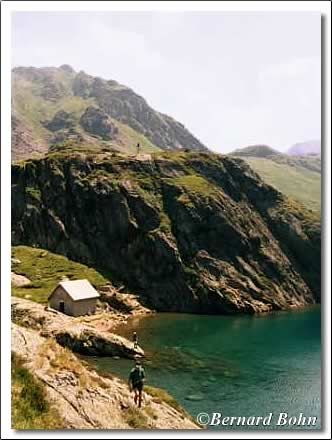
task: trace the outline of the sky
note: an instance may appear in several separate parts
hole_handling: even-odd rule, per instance
[[[321,41],[321,18],[319,13],[237,12],[109,12],[15,12],[12,16],[12,66],[58,66],[69,63],[76,71],[83,70],[89,74],[115,80],[131,88],[146,99],[150,106],[159,111],[168,114],[184,124],[201,142],[214,151],[227,152],[237,148],[255,144],[265,144],[283,151],[295,143],[320,138],[321,132]]]

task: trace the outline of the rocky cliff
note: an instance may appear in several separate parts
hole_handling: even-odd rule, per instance
[[[13,116],[12,135],[12,156],[14,160],[28,158],[35,154],[45,153],[50,148],[68,141],[77,145],[94,144],[96,147],[131,152],[139,141],[142,150],[179,149],[206,150],[205,146],[190,133],[182,124],[170,117],[151,108],[143,97],[136,94],[133,90],[114,81],[91,76],[82,71],[77,73],[68,64],[58,68],[50,67],[41,68],[27,67],[15,67],[12,72],[12,112]]]
[[[320,301],[320,221],[315,215],[263,182],[242,160],[210,153],[166,152],[134,159],[120,154],[103,153],[95,154],[87,152],[53,153],[44,158],[14,165],[12,169],[12,208],[13,244],[25,244],[45,248],[99,268],[114,279],[123,282],[147,304],[158,310],[225,314],[239,312],[250,313],[298,307]]]

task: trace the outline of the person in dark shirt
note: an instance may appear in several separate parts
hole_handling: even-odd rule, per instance
[[[138,345],[138,339],[137,334],[134,330],[133,335],[134,350],[135,349],[137,349]]]
[[[145,370],[140,361],[136,359],[135,366],[130,372],[128,381],[129,387],[131,391],[134,391],[134,402],[139,406],[137,407],[141,407],[142,401],[142,396],[143,388],[145,380]]]

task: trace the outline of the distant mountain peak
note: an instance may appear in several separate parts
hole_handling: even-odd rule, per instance
[[[316,155],[314,154],[319,155],[321,154],[321,141],[319,140],[310,140],[308,141],[300,142],[293,145],[287,150],[287,154],[290,155],[295,156]]]
[[[252,157],[263,158],[280,155],[283,154],[278,151],[274,149],[267,145],[261,145],[257,144],[259,145],[253,145],[242,148],[237,149],[230,153],[229,154],[233,156],[246,157]]]

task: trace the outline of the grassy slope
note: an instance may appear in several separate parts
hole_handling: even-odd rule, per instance
[[[272,185],[285,194],[304,204],[308,208],[318,212],[320,211],[321,183],[320,173],[312,171],[301,166],[292,166],[285,163],[278,163],[269,159],[257,158],[244,158],[260,176],[268,183]]]
[[[19,297],[27,297],[32,300],[46,305],[48,296],[57,284],[65,276],[72,280],[77,279],[88,279],[93,285],[98,286],[106,284],[108,280],[102,275],[94,269],[86,266],[82,264],[71,261],[67,258],[41,249],[24,246],[16,246],[12,248],[12,256],[22,262],[18,264],[13,264],[12,270],[16,273],[25,276],[31,280],[32,284],[27,287],[12,287],[12,294]]]
[[[129,153],[136,153],[136,147],[137,143],[140,143],[140,151],[144,153],[149,153],[153,152],[162,151],[157,147],[142,134],[139,133],[127,125],[126,125],[117,121],[115,123],[119,130],[119,136],[111,145],[120,150]]]
[[[12,381],[11,396],[12,428],[20,430],[25,429],[60,429],[65,428],[60,416],[54,407],[51,407],[47,400],[45,391],[43,386],[23,365],[23,361],[17,356],[12,353],[11,372]]]

